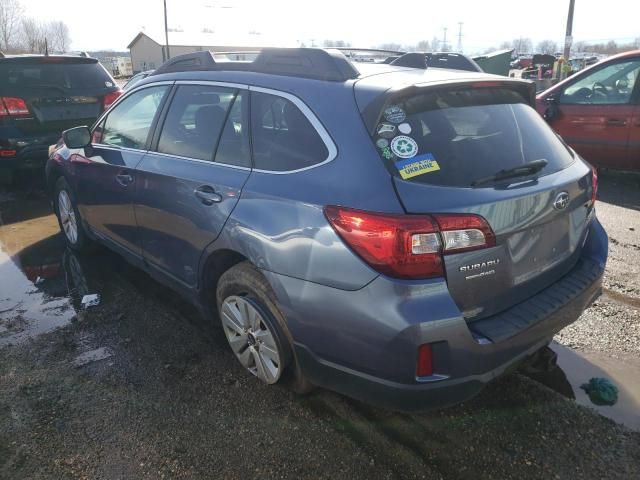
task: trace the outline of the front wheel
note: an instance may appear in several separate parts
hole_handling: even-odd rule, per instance
[[[60,228],[63,233],[66,244],[72,249],[78,251],[86,249],[90,245],[90,240],[87,236],[83,228],[74,195],[72,191],[64,177],[60,177],[57,181],[55,187],[54,206]]]

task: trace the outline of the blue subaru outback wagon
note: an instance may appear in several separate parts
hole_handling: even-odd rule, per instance
[[[338,51],[315,49],[264,49],[251,61],[236,62],[208,51],[174,57],[125,94],[90,127],[68,129],[47,163],[47,179],[55,210],[69,247],[81,250],[97,240],[193,301],[206,316],[220,322],[230,346],[242,366],[264,383],[286,383],[301,392],[316,384],[375,404],[406,410],[443,406],[468,399],[494,378],[547,345],[555,333],[578,318],[600,293],[609,242],[595,214],[597,173],[549,129],[534,109],[534,88],[527,81],[425,66],[425,54],[405,54],[389,64],[354,64]]]

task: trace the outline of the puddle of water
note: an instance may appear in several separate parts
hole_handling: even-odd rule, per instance
[[[9,201],[5,198],[1,203],[0,216],[0,346],[19,343],[31,337],[50,331],[68,324],[76,314],[70,293],[74,288],[70,281],[73,277],[68,273],[72,262],[65,252],[65,247],[54,215],[47,211],[48,206],[45,199],[23,201]]]
[[[566,396],[575,399],[577,403],[595,409],[598,413],[632,429],[640,431],[640,360],[632,357],[616,359],[597,353],[578,352],[553,342],[551,348],[558,355],[557,362],[561,372],[553,372],[537,375],[535,379]],[[579,387],[587,382],[594,377],[603,377],[609,379],[619,389],[618,402],[612,406],[598,406],[593,404],[586,393]]]

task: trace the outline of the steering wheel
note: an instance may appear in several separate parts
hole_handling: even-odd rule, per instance
[[[592,96],[598,95],[606,97],[608,97],[608,91],[606,87],[603,83],[599,82],[595,82],[592,87]]]

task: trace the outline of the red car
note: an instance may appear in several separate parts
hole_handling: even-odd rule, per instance
[[[611,57],[572,76],[537,95],[537,108],[557,133],[584,158],[595,166],[615,169],[640,171],[640,66],[640,49]]]

